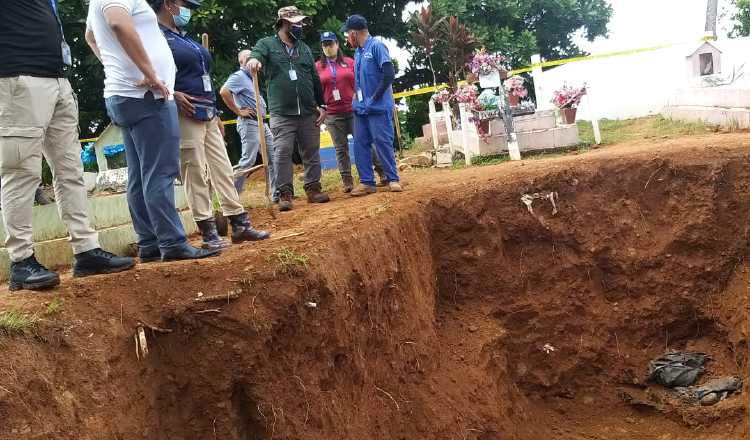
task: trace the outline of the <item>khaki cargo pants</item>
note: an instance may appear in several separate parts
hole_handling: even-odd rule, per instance
[[[237,215],[245,212],[234,184],[234,172],[226,148],[224,140],[218,127],[217,117],[208,122],[199,121],[180,115],[179,119],[180,129],[180,168],[181,180],[184,186],[188,203],[191,209],[195,221],[201,221],[213,218],[211,186],[216,191],[223,216]]]
[[[33,255],[32,226],[32,213],[35,191],[41,180],[42,154],[46,159],[52,171],[54,190],[60,215],[68,229],[73,250],[77,254],[99,247],[97,233],[89,223],[87,198],[80,155],[81,147],[78,141],[78,109],[76,99],[68,80],[63,78],[41,78],[25,76],[0,78],[0,164],[2,212],[6,234],[5,242],[11,261],[18,262]]]

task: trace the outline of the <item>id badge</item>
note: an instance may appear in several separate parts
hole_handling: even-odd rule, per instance
[[[211,92],[212,88],[211,79],[209,74],[204,74],[202,77],[203,85],[205,93],[206,92]]]
[[[358,101],[362,102],[363,100],[363,94],[360,88],[358,91],[357,89],[357,97]]]
[[[290,69],[289,72],[289,77],[291,81],[296,81],[297,79],[297,75],[296,70],[292,69]]]
[[[339,90],[338,89],[334,89],[332,93],[333,95],[333,99],[336,101],[340,101],[341,99],[341,95]]]
[[[61,44],[61,48],[62,56],[63,61],[66,66],[72,66],[72,59],[71,50],[68,44],[63,40]]]

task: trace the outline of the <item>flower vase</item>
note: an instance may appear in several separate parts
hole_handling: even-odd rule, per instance
[[[519,105],[520,103],[520,98],[512,93],[509,93],[508,97],[509,103],[511,107],[515,107]]]
[[[561,110],[562,120],[563,124],[575,124],[576,120],[577,108],[564,108],[562,109]]]

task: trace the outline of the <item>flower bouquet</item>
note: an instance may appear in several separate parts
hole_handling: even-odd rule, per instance
[[[504,90],[508,93],[508,97],[511,107],[515,107],[519,104],[521,99],[528,97],[528,91],[524,85],[526,80],[520,76],[516,75],[509,78],[504,81]]]
[[[443,89],[432,95],[432,99],[437,103],[444,105],[450,102],[454,97],[452,93],[447,89]]]
[[[507,70],[505,66],[506,59],[503,55],[487,53],[484,48],[475,52],[468,64],[469,69],[473,75],[479,77],[481,86],[484,88],[499,87],[501,79],[504,79],[507,75]]]
[[[580,103],[583,96],[586,95],[586,84],[578,88],[569,86],[565,83],[561,89],[554,91],[552,102],[557,108],[561,110],[562,118],[564,124],[574,124],[576,119],[577,108]]]

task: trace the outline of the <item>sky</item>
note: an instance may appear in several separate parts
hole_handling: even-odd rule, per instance
[[[593,54],[611,51],[633,49],[671,43],[681,43],[693,40],[697,41],[704,35],[706,5],[706,0],[608,0],[614,10],[609,25],[610,34],[607,38],[600,37],[591,43],[580,35],[576,35],[576,42],[586,51]],[[725,37],[731,25],[729,18],[731,11],[730,0],[719,0],[719,14],[725,13],[725,17],[719,20],[719,37]],[[386,41],[391,53],[398,61],[402,69],[407,65],[409,57],[407,52],[397,47],[395,41]],[[417,10],[422,3],[409,3],[404,13],[404,19],[408,18],[410,12]]]
[[[576,40],[585,51],[592,53],[598,53],[615,50],[622,50],[653,46],[670,43],[679,43],[699,40],[704,34],[707,0],[608,0],[614,10],[609,25],[610,34],[607,38],[598,37],[593,43],[579,36]],[[731,25],[729,18],[722,18],[719,23],[719,37],[725,37]],[[730,0],[719,0],[719,11],[730,12]]]

